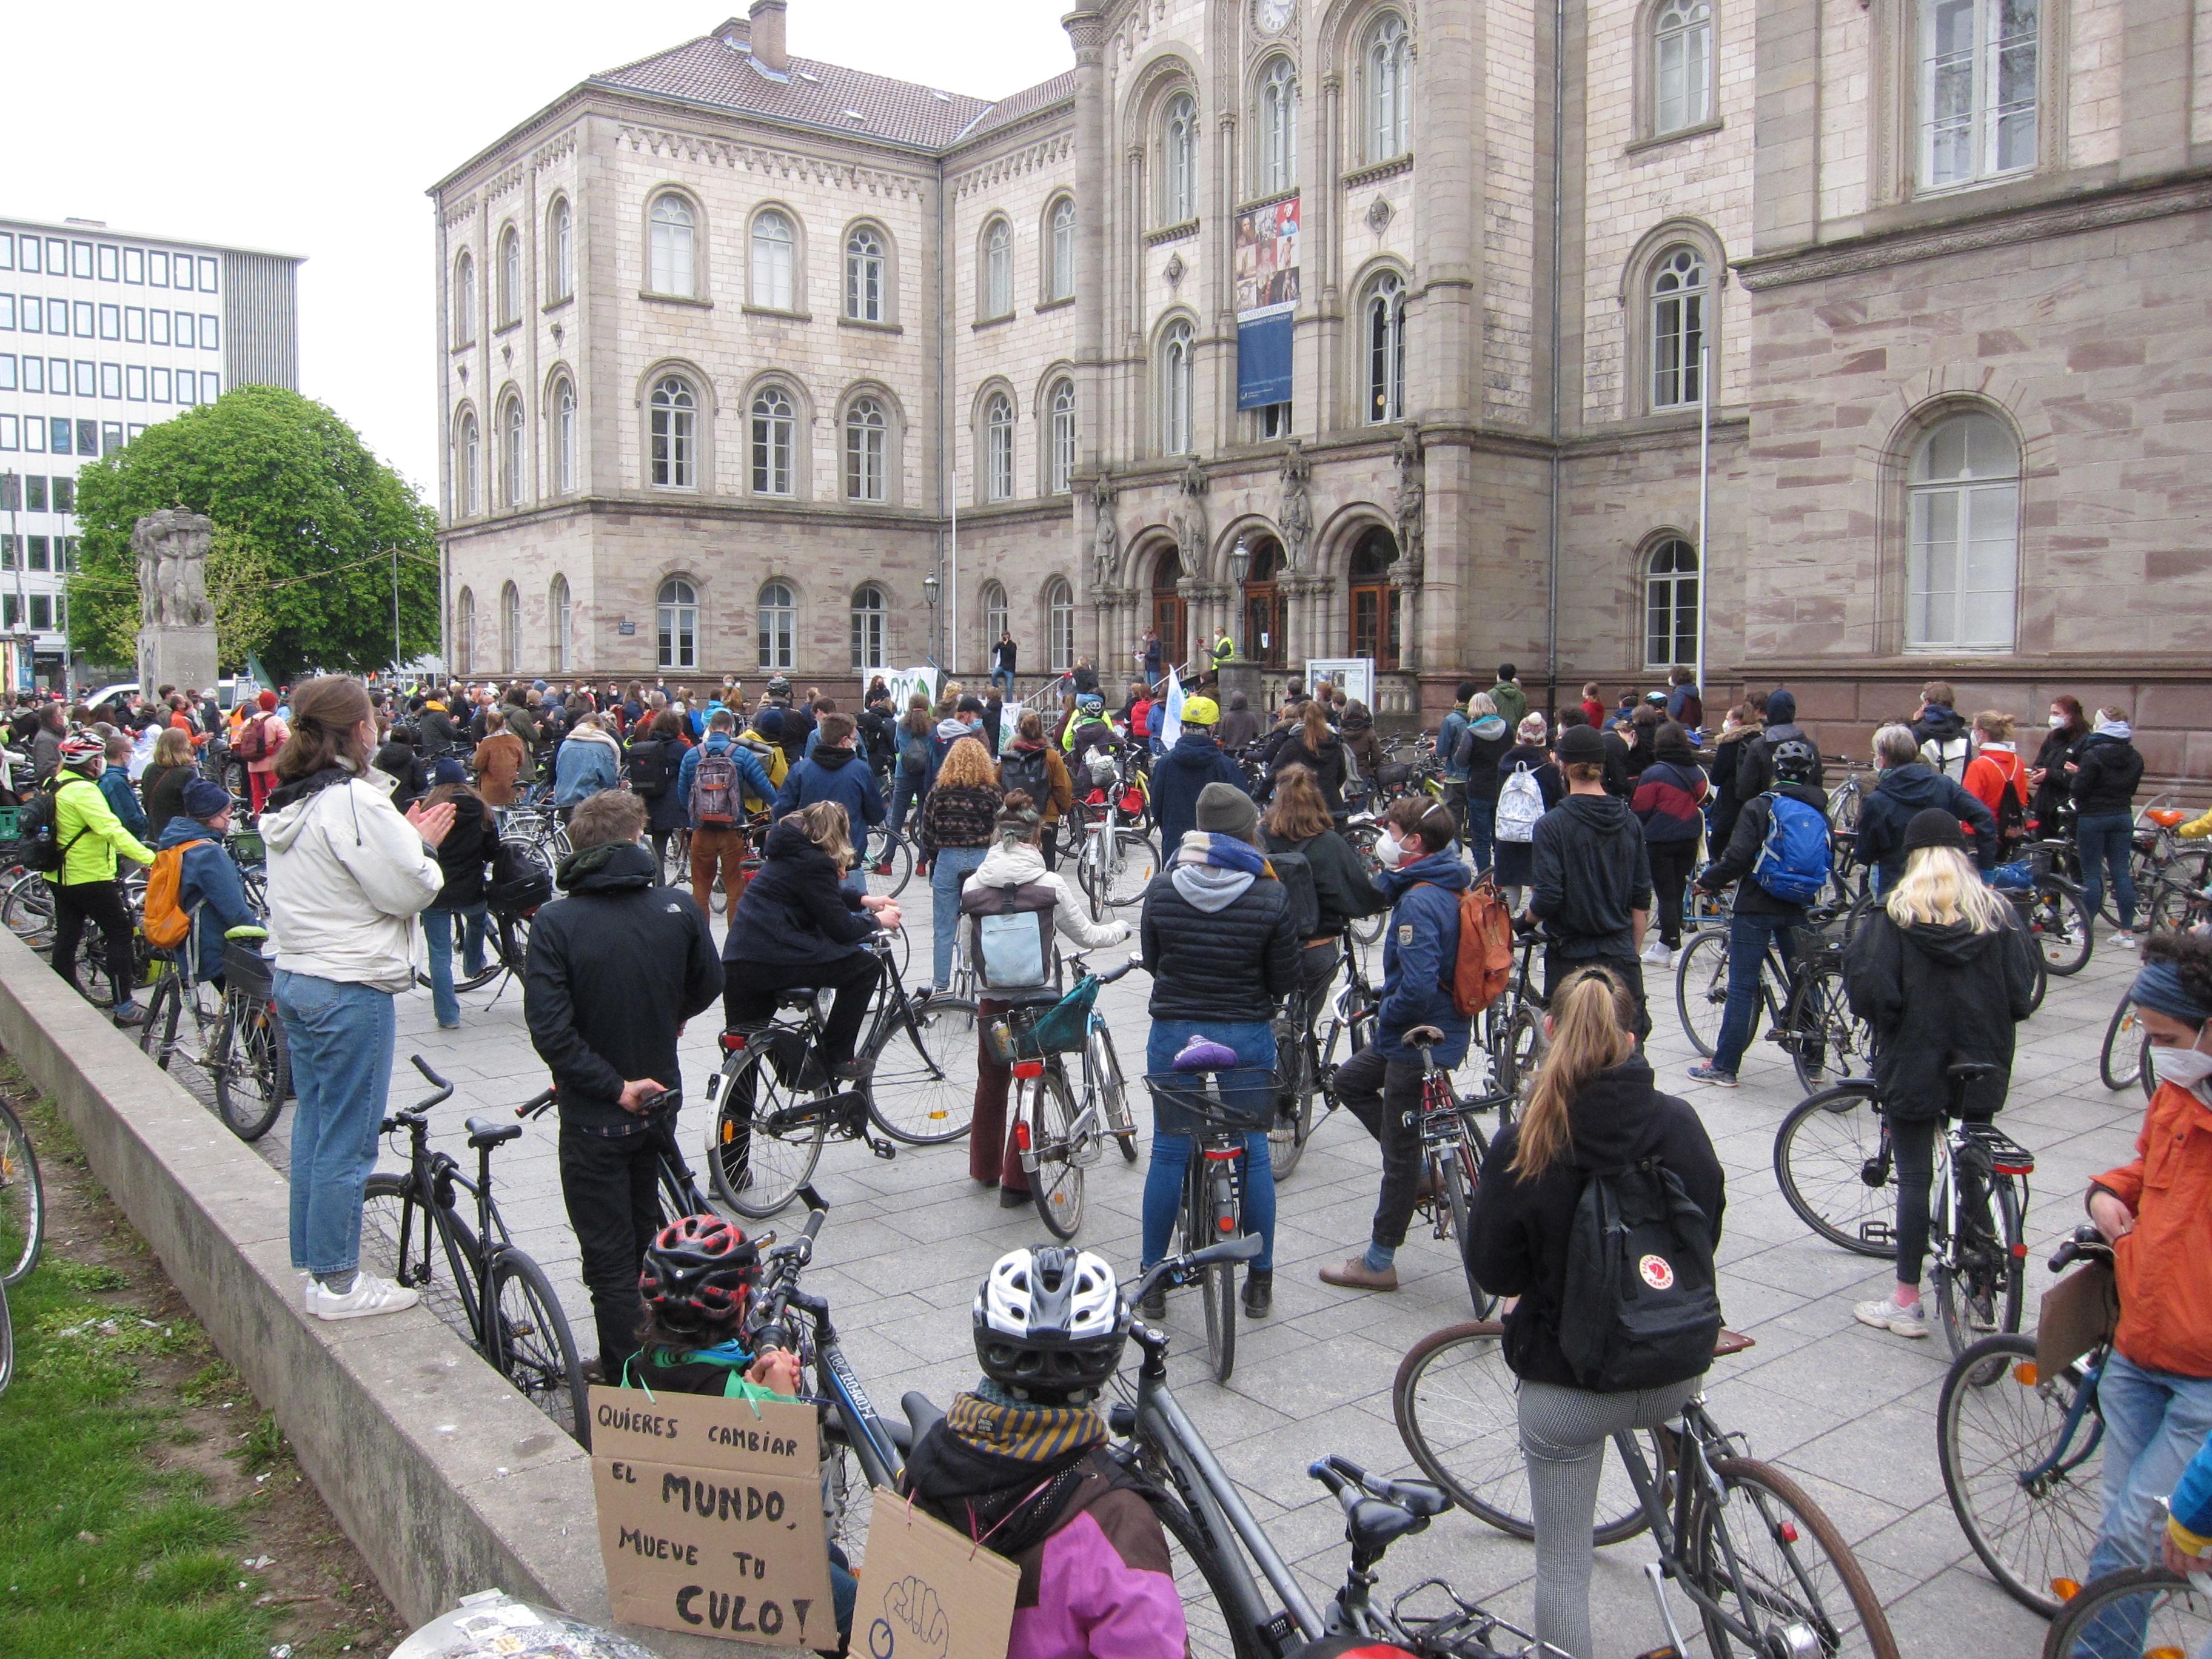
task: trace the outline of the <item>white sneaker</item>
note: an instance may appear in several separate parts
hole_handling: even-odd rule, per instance
[[[2138,943],[2138,937],[2135,933],[2125,931],[2116,931],[2112,936],[2112,942],[2119,948],[2135,948]]]
[[[1641,954],[1641,960],[1647,964],[1663,965],[1668,959],[1669,952],[1663,941],[1655,938],[1647,943]]]
[[[341,1296],[327,1290],[311,1275],[307,1283],[305,1300],[307,1311],[321,1320],[334,1321],[372,1316],[400,1311],[417,1304],[420,1292],[360,1270],[352,1290]]]
[[[1892,1297],[1856,1304],[1853,1310],[1855,1318],[1860,1322],[1908,1339],[1923,1339],[1929,1334],[1929,1328],[1920,1305],[1909,1309],[1899,1307]]]

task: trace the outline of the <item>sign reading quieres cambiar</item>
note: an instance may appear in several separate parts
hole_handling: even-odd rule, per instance
[[[599,1531],[612,1608],[618,1620],[653,1628],[794,1649],[830,1649],[836,1646],[821,1493],[819,1427],[812,1406],[594,1387],[591,1390],[593,1477]]]

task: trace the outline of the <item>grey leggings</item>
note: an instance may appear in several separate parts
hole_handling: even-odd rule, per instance
[[[1655,1428],[1674,1419],[1703,1384],[1701,1377],[1640,1392],[1606,1395],[1526,1380],[1520,1383],[1517,1405],[1519,1432],[1530,1486],[1537,1559],[1534,1621],[1538,1639],[1577,1659],[1594,1659],[1588,1592],[1593,1565],[1592,1530],[1603,1456],[1611,1435],[1626,1430]]]

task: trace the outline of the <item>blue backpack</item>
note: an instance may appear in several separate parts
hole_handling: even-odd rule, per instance
[[[1825,813],[1804,802],[1770,791],[1761,797],[1769,804],[1770,820],[1766,836],[1751,874],[1753,880],[1773,896],[1790,903],[1808,904],[1820,896],[1831,876],[1831,854],[1828,826]]]

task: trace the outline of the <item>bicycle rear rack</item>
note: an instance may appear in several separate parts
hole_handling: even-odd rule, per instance
[[[1961,1126],[1960,1133],[1989,1159],[1993,1173],[2002,1176],[2024,1177],[2035,1172],[2034,1154],[1989,1125],[1970,1124]]]

